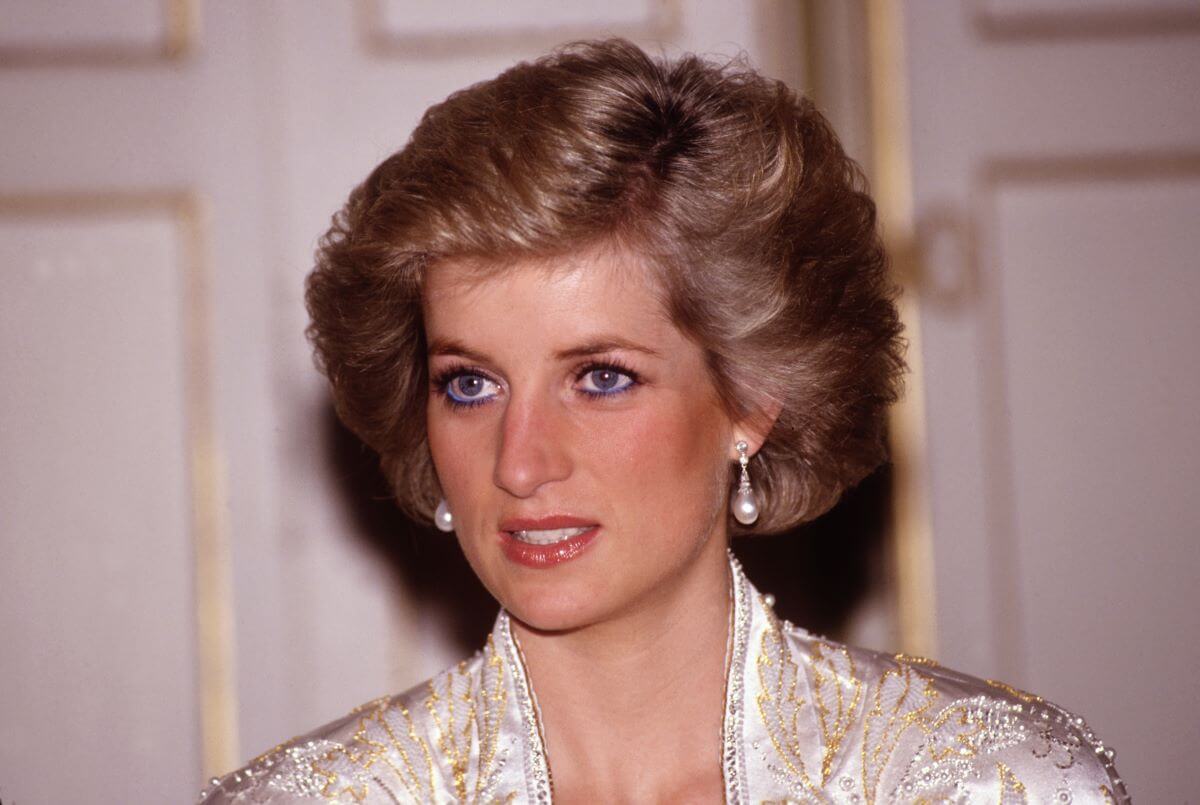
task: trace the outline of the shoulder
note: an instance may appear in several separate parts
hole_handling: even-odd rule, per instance
[[[406,719],[409,706],[419,695],[419,687],[398,696],[380,698],[359,706],[344,716],[301,736],[295,737],[259,755],[243,767],[211,781],[199,800],[206,805],[222,805],[226,803],[281,803],[324,800],[364,801],[376,783],[363,762],[371,753],[363,754],[358,750],[372,742],[375,733],[387,730],[390,722]]]
[[[224,805],[228,803],[298,803],[325,802],[385,803],[433,801],[444,791],[446,780],[437,739],[445,710],[453,720],[455,696],[476,682],[485,682],[490,652],[486,650],[402,694],[378,698],[360,706],[340,718],[267,751],[243,767],[211,782],[201,795],[201,805]]]
[[[810,691],[822,726],[842,719],[846,739],[855,735],[864,783],[872,783],[878,801],[906,801],[937,796],[955,796],[957,801],[1127,802],[1128,796],[1115,768],[1113,751],[1103,744],[1082,718],[1043,698],[998,681],[970,676],[923,658],[878,652],[829,641],[787,625],[778,633],[809,669]]]

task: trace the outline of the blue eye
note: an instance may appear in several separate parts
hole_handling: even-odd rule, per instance
[[[496,396],[497,384],[483,375],[472,373],[458,373],[443,381],[443,388],[451,404],[468,406],[481,404],[490,400]]]
[[[587,367],[580,378],[586,385],[580,390],[592,396],[608,396],[623,392],[635,384],[636,380],[632,373],[613,366],[602,365]]]
[[[500,383],[491,379],[481,370],[469,367],[460,366],[449,368],[433,378],[432,387],[451,408],[464,409],[489,403],[501,393]],[[612,397],[627,391],[641,382],[637,373],[614,363],[593,363],[577,371],[576,390],[592,398],[603,398]]]

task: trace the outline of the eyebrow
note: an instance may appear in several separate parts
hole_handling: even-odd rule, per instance
[[[662,353],[649,347],[615,336],[604,336],[587,341],[581,345],[556,351],[555,359],[564,360],[594,355],[619,350],[624,350],[640,352],[656,358],[663,358]],[[442,355],[455,355],[475,362],[484,363],[491,362],[490,358],[484,353],[471,349],[461,342],[451,338],[436,338],[430,342],[427,352],[429,356]]]

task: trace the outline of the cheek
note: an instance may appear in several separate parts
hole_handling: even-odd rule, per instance
[[[431,408],[427,415],[427,430],[430,450],[439,482],[446,497],[455,499],[460,503],[473,498],[473,488],[477,481],[473,474],[477,474],[489,466],[481,459],[488,447],[488,434],[477,427],[473,427],[469,417],[457,417],[432,410],[440,402],[435,400],[429,403]]]
[[[721,419],[706,406],[681,403],[646,408],[624,423],[618,434],[610,434],[603,452],[609,457],[610,475],[614,484],[626,490],[625,500],[636,500],[645,507],[656,508],[665,516],[673,512],[697,512],[697,505],[704,509],[719,493],[724,479]]]

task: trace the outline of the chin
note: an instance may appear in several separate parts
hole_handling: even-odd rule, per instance
[[[486,545],[472,557],[468,557],[479,578],[510,615],[531,629],[547,632],[571,631],[601,621],[614,608],[612,598],[620,592],[606,576],[601,545],[595,545],[584,555],[552,568],[530,568],[506,557],[491,545]]]
[[[538,590],[518,590],[505,597],[508,601],[501,601],[505,608],[512,616],[531,629],[544,632],[567,632],[583,627],[601,619],[594,597],[580,595],[578,591],[554,590]]]

